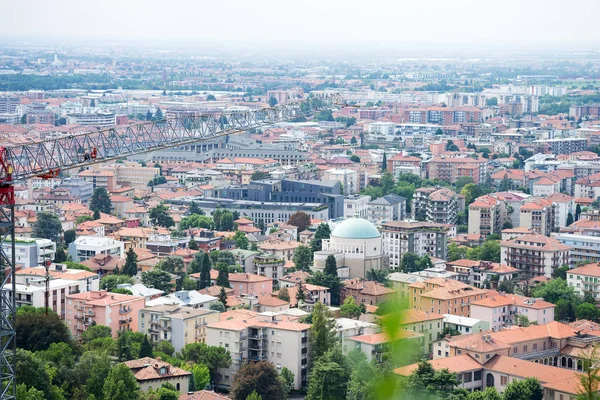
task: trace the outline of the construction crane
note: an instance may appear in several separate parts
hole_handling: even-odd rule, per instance
[[[61,171],[85,167],[95,163],[109,161],[168,148],[174,148],[295,119],[315,112],[345,106],[339,95],[318,94],[311,95],[303,101],[278,105],[274,107],[242,111],[225,109],[217,113],[205,114],[199,113],[120,127],[114,127],[9,147],[0,147],[0,400],[16,398],[16,345],[14,324],[16,315],[15,250],[14,232],[15,220],[14,211],[15,207],[14,182],[36,177],[47,179],[58,177]],[[11,250],[10,255],[6,252],[8,245]]]

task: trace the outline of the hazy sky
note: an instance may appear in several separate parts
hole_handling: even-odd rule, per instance
[[[263,45],[330,46],[342,45],[357,46],[370,44],[395,45],[405,47],[416,45],[454,45],[458,47],[466,45],[516,47],[527,45],[560,46],[596,46],[600,44],[597,17],[600,10],[600,0],[453,0],[236,0],[103,0],[99,1],[79,0],[0,0],[0,39],[36,38],[57,39],[98,39],[157,40],[230,45],[249,42]]]

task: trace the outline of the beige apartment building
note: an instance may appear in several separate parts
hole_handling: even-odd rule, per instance
[[[554,231],[556,219],[555,212],[555,207],[552,201],[544,198],[537,198],[535,199],[527,199],[520,209],[520,227],[529,229],[534,232],[546,236],[550,236],[550,233]]]
[[[294,322],[272,320],[272,317],[257,316],[244,318],[230,319],[206,325],[206,343],[211,346],[218,346],[226,348],[231,353],[232,363],[228,368],[219,370],[221,385],[230,387],[235,375],[242,365],[250,361],[271,361],[279,373],[284,366],[294,374],[294,388],[298,389],[307,385],[308,360],[308,336],[311,325]]]
[[[538,276],[554,277],[554,271],[558,268],[564,265],[569,265],[571,247],[563,244],[555,239],[538,234],[532,234],[528,235],[524,235],[508,241],[501,241],[501,263],[518,269],[528,278],[532,278]]]
[[[496,233],[500,233],[504,222],[502,217],[505,213],[504,207],[504,203],[489,195],[478,197],[472,204],[469,205],[468,226],[468,234],[478,234],[486,236]]]
[[[554,321],[554,313],[555,305],[540,299],[531,298],[514,294],[498,294],[471,303],[470,317],[489,322],[492,330],[497,331],[505,327],[516,325],[516,317],[520,315],[527,317],[530,322],[541,325]]]
[[[206,325],[219,321],[220,315],[217,311],[200,308],[182,307],[178,305],[160,305],[152,307],[145,307],[139,311],[138,328],[138,332],[146,333],[151,341],[155,343],[163,340],[170,341],[176,351],[180,351],[187,344],[196,342],[205,343],[206,339]]]

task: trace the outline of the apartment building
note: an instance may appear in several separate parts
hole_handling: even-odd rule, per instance
[[[67,115],[67,123],[87,126],[108,127],[116,125],[116,115],[112,113],[90,113],[88,114],[71,114]]]
[[[143,308],[139,311],[139,315],[137,331],[143,333],[147,334],[151,342],[156,343],[163,340],[169,341],[173,346],[176,352],[180,351],[185,345],[196,342],[205,343],[206,339],[206,327],[208,324],[218,322],[220,318],[219,312],[207,309],[197,308],[183,307],[179,305],[158,305],[160,306],[147,307]]]
[[[424,335],[420,333],[404,330],[400,330],[396,332],[394,339],[391,339],[387,333],[379,333],[367,334],[359,336],[350,337],[348,340],[355,343],[355,349],[359,350],[364,353],[368,362],[375,361],[379,363],[383,362],[386,358],[388,353],[393,352],[393,348],[401,343],[404,348],[421,349],[424,347]]]
[[[113,338],[116,339],[119,331],[137,330],[139,312],[144,306],[145,299],[141,297],[115,293],[110,293],[104,290],[100,290],[67,295],[66,318],[67,327],[76,338],[80,338],[82,333],[87,330],[89,326],[96,325],[102,325],[110,327],[112,331]]]
[[[479,319],[459,316],[457,316],[450,314],[443,314],[444,322],[443,327],[448,329],[457,331],[461,334],[469,334],[484,331],[490,330],[490,323]]]
[[[567,284],[574,289],[577,294],[583,297],[585,293],[591,293],[596,299],[600,299],[600,264],[598,262],[571,269],[567,273]]]
[[[441,314],[450,314],[468,317],[470,316],[470,304],[475,301],[483,299],[487,296],[488,290],[476,288],[455,280],[436,278],[420,282],[415,282],[409,286],[409,307],[418,310]]]
[[[483,182],[487,176],[487,166],[488,160],[483,158],[476,159],[469,157],[450,157],[444,155],[440,156],[436,156],[426,162],[427,179],[437,179],[453,183],[455,183],[459,177],[469,177],[473,179],[474,183],[479,184]]]
[[[366,281],[359,279],[353,279],[351,280],[346,280],[342,282],[342,287],[340,291],[340,301],[342,304],[347,297],[353,297],[357,304],[376,305],[391,298],[395,293],[395,291],[386,287],[378,282],[370,281]]]
[[[528,229],[538,234],[549,236],[554,231],[556,220],[555,207],[553,202],[546,198],[527,198],[524,202],[520,209],[520,227]]]
[[[470,316],[490,323],[490,328],[495,331],[517,324],[516,317],[520,315],[527,317],[530,322],[540,325],[554,321],[554,311],[555,305],[540,299],[530,298],[513,294],[498,294],[471,303]]]
[[[78,177],[82,178],[83,180],[92,184],[94,190],[97,188],[104,188],[111,193],[116,187],[116,175],[114,171],[104,170],[99,170],[89,169],[78,173]]]
[[[468,234],[479,234],[484,236],[488,236],[495,233],[500,233],[503,223],[502,217],[505,213],[505,208],[504,203],[489,195],[485,195],[478,198],[472,203],[469,206]]]
[[[554,237],[554,238],[564,245],[571,247],[570,260],[572,266],[579,262],[584,261],[592,263],[600,262],[600,236],[595,236],[588,233],[584,234],[572,233],[560,233]]]
[[[17,238],[15,241],[15,257],[16,263],[15,267],[19,269],[36,267],[49,260],[51,261],[55,259],[56,243],[48,239],[26,238]],[[8,257],[12,257],[12,241],[6,241],[2,243],[2,245],[4,251]]]
[[[558,240],[538,234],[532,234],[528,235],[523,235],[511,240],[505,241],[501,241],[501,262],[518,269],[528,278],[539,276],[554,277],[554,270],[562,266],[570,264],[570,257],[571,247],[560,243]]]
[[[69,244],[69,254],[74,262],[78,262],[79,263],[95,257],[99,255],[110,255],[114,257],[124,257],[124,243],[118,240],[115,240],[111,238],[85,236],[77,239],[73,242]]]
[[[355,216],[355,215],[361,218],[368,218],[368,204],[370,201],[370,197],[365,195],[353,195],[344,197],[344,218],[347,219]]]
[[[485,261],[477,260],[459,259],[461,260],[450,261],[446,262],[446,270],[457,274],[456,279],[462,282],[482,289],[488,285],[492,288],[496,289],[501,281],[509,281],[517,277],[519,270],[515,268],[502,264]]]
[[[383,242],[383,252],[389,256],[389,268],[393,270],[400,267],[402,255],[408,252],[415,253],[421,256],[428,254],[429,256],[438,258],[445,259],[446,255],[449,230],[447,226],[430,222],[391,221],[382,224],[381,231]]]
[[[336,324],[336,331],[342,347],[342,353],[346,355],[355,348],[355,343],[348,340],[352,337],[368,334],[378,333],[380,329],[379,325],[364,321],[346,318],[336,318],[335,322]]]
[[[407,199],[401,196],[393,194],[389,194],[371,201],[367,203],[367,219],[373,223],[403,220],[406,216],[406,207]]]
[[[414,193],[412,205],[412,215],[413,219],[432,222],[440,224],[456,224],[458,212],[464,209],[464,196],[458,194],[451,189],[443,188],[419,188]]]
[[[244,273],[229,273],[229,280],[235,296],[250,295],[257,297],[270,295],[273,291],[273,279],[271,278],[254,274]]]
[[[228,368],[220,369],[220,384],[230,388],[237,371],[248,361],[271,361],[279,372],[284,366],[294,374],[294,388],[299,389],[307,386],[308,362],[308,338],[311,325],[294,322],[272,320],[272,317],[257,316],[230,319],[206,325],[206,343],[210,346],[217,346],[226,348],[231,353],[232,363]]]
[[[414,309],[410,309],[403,313],[400,326],[402,329],[419,333],[423,335],[423,354],[431,354],[433,350],[433,342],[438,340],[443,331],[444,325],[444,315],[431,312]]]
[[[251,270],[254,274],[274,279],[278,279],[284,276],[284,270],[285,260],[279,257],[267,254],[256,254],[253,258]]]
[[[343,186],[343,195],[349,195],[356,194],[359,190],[359,182],[358,175],[357,171],[349,169],[330,169],[323,172],[322,178],[327,181],[339,181]]]
[[[405,174],[410,174],[421,175],[421,166],[422,162],[421,158],[414,156],[405,156],[400,153],[388,159],[387,160],[387,171],[391,172],[395,177]]]

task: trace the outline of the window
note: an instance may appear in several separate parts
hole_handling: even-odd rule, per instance
[[[480,369],[479,371],[475,371],[474,374],[473,380],[476,381],[480,381],[482,378],[482,372]]]
[[[508,383],[508,377],[506,376],[501,376],[501,384],[502,386],[506,386]]]

